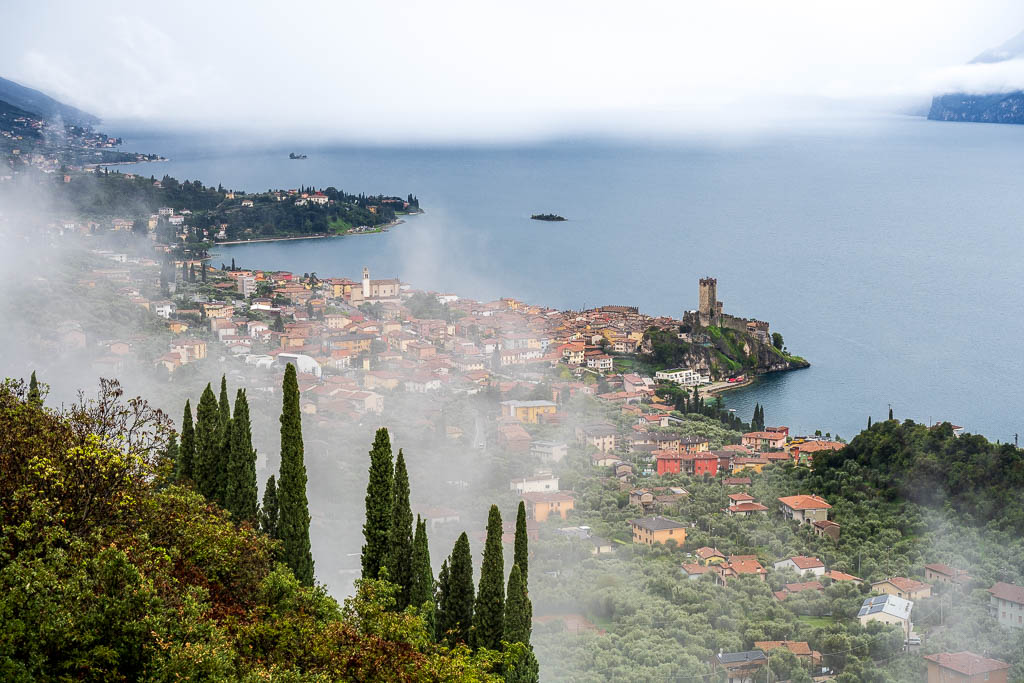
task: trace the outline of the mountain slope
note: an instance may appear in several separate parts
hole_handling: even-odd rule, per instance
[[[48,120],[62,118],[64,122],[82,126],[91,126],[99,123],[99,118],[68,105],[64,104],[41,92],[0,77],[0,99],[16,107],[36,114]]]
[[[994,123],[1024,124],[1024,91],[1012,91],[1010,92],[981,94],[969,93],[947,93],[935,96],[928,114],[930,120]],[[969,64],[993,64],[1021,58],[1024,54],[1024,31],[1000,45],[986,50],[969,62]]]

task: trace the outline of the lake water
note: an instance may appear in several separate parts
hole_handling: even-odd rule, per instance
[[[757,402],[763,403],[768,424],[787,424],[798,432],[819,429],[850,438],[870,416],[883,420],[891,403],[898,418],[952,421],[994,439],[1010,440],[1021,427],[1024,402],[1020,341],[1024,335],[1024,249],[1020,235],[1024,222],[1024,127],[942,123],[899,117],[848,126],[730,140],[692,140],[669,145],[572,143],[493,148],[275,148],[210,146],[196,139],[134,138],[126,147],[173,157],[169,163],[141,165],[138,172],[192,179],[252,191],[313,185],[366,193],[417,194],[426,212],[385,234],[220,247],[213,262],[236,260],[239,265],[357,278],[366,264],[374,277],[399,277],[415,286],[485,300],[505,295],[562,309],[612,304],[638,305],[644,313],[676,315],[697,306],[697,278],[715,275],[725,312],[768,320],[784,337],[789,350],[812,361],[811,369],[772,376],[725,398],[746,419]],[[536,212],[558,212],[570,221],[552,224],[528,220]],[[287,160],[289,150],[308,153],[308,161]]]

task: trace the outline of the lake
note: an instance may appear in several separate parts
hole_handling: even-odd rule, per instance
[[[398,277],[419,287],[485,300],[507,295],[542,305],[575,309],[606,304],[638,305],[644,313],[678,315],[697,306],[697,280],[714,275],[725,312],[769,321],[792,352],[810,360],[811,369],[771,376],[726,396],[727,404],[748,420],[755,402],[763,403],[768,424],[787,424],[797,433],[818,429],[851,438],[869,418],[884,419],[891,404],[898,419],[948,420],[994,439],[1011,440],[1021,428],[1024,279],[1020,233],[1024,216],[1024,127],[930,122],[920,118],[894,117],[846,125],[728,139],[688,139],[670,144],[559,142],[518,147],[417,148],[230,146],[192,138],[129,137],[126,149],[163,153],[171,162],[138,166],[136,171],[252,191],[313,185],[356,192],[418,195],[425,212],[384,234],[219,247],[212,261],[357,279],[365,264],[375,278]],[[530,221],[529,215],[549,211],[569,218],[564,224]],[[305,161],[288,160],[290,150],[309,154]]]

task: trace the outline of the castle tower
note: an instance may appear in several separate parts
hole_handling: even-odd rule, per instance
[[[717,299],[717,282],[716,278],[707,277],[699,279],[699,305],[698,309],[699,321],[702,326],[712,325],[719,316],[721,311],[721,306]]]
[[[363,271],[362,280],[362,289],[363,299],[366,300],[370,298],[370,277],[368,267],[364,267]]]

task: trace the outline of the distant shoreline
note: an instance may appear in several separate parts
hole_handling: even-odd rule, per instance
[[[363,232],[356,232],[348,231],[336,234],[321,234],[298,236],[259,238],[215,242],[213,247],[225,245],[229,246],[243,244],[288,241],[333,238],[369,234],[377,234],[388,231],[391,228],[404,223],[405,221],[401,219],[397,219],[388,223],[376,226],[371,230]]]

